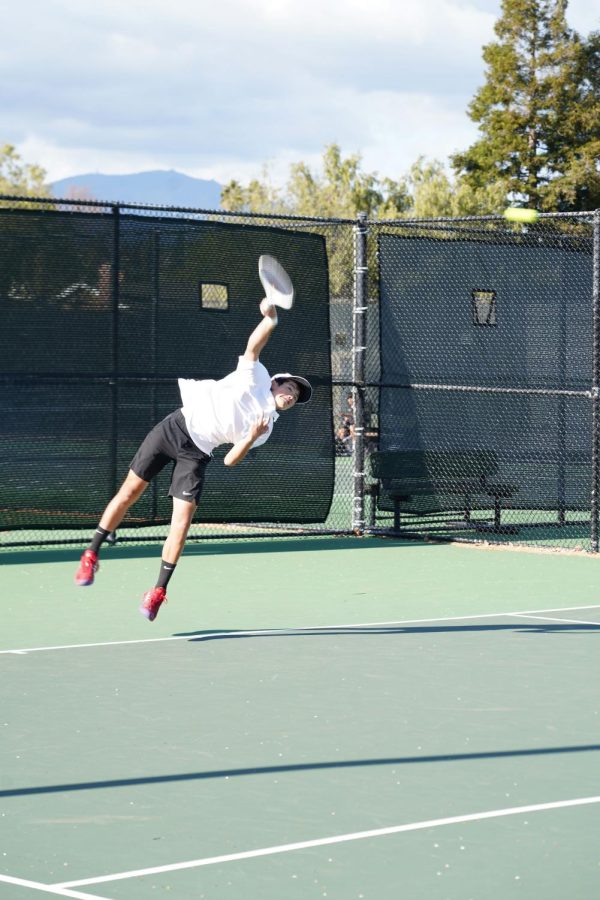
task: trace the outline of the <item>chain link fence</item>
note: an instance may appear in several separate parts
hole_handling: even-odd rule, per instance
[[[269,371],[306,373],[314,386],[314,401],[282,416],[269,443],[232,470],[222,466],[223,449],[216,450],[192,537],[319,531],[348,531],[352,456],[335,454],[335,427],[343,402],[345,357],[351,350],[353,223],[273,217],[230,215],[193,210],[61,201],[37,203],[7,199],[0,208],[0,296],[3,308],[0,455],[0,545],[82,542],[123,479],[136,448],[155,423],[180,405],[177,378],[220,378],[233,370],[249,335],[259,320],[258,303],[263,295],[257,271],[258,256],[267,252],[281,259],[296,285],[297,301],[291,313],[281,313],[281,324],[261,357]],[[155,540],[165,535],[170,517],[169,471],[164,470],[130,512],[119,531],[119,540]],[[332,354],[330,322],[337,336],[337,350]]]
[[[255,264],[262,251],[278,256],[289,270],[299,295],[292,314],[284,314],[264,360],[271,372],[285,369],[307,374],[317,389],[314,403],[285,417],[270,441],[237,471],[224,470],[217,450],[190,538],[269,534],[390,532],[597,551],[600,214],[542,216],[530,225],[510,224],[500,217],[383,222],[267,216],[134,205],[4,198],[0,207],[0,299],[3,315],[0,397],[0,547],[83,542],[125,474],[136,447],[152,425],[179,404],[176,377],[218,378],[232,369],[253,324],[261,291]],[[121,540],[156,540],[165,536],[169,515],[168,474],[156,479],[118,532]]]
[[[381,366],[379,386],[379,453],[370,463],[382,489],[372,497],[371,526],[388,517],[389,524],[419,533],[590,550],[598,550],[596,497],[598,478],[597,438],[598,368],[598,214],[542,216],[528,226],[494,218],[372,224],[369,236],[378,265],[371,270],[380,300]]]

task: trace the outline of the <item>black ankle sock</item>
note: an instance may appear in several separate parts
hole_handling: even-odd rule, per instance
[[[165,560],[161,560],[159,577],[155,587],[162,587],[166,589],[170,579],[175,569],[176,564],[167,562]]]
[[[88,548],[97,554],[102,544],[108,537],[112,533],[108,530],[106,530],[98,526],[91,542]]]

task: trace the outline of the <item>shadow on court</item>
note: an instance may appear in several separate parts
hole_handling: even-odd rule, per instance
[[[184,557],[241,555],[248,554],[313,552],[318,551],[376,549],[423,546],[434,548],[436,544],[431,541],[386,538],[330,537],[301,536],[297,537],[270,539],[265,537],[249,538],[207,539],[200,541],[191,540],[185,547]],[[89,534],[75,547],[24,549],[7,549],[2,560],[3,565],[44,564],[58,562],[76,562],[89,542]],[[101,559],[118,559],[160,558],[162,543],[154,538],[148,544],[130,543],[126,540],[114,547],[103,547]]]
[[[203,642],[211,640],[250,639],[292,637],[379,635],[389,635],[400,634],[405,635],[501,632],[529,634],[578,633],[589,631],[595,632],[600,630],[600,623],[590,623],[586,621],[580,624],[572,623],[516,624],[491,624],[436,626],[390,626],[318,628],[308,630],[286,629],[254,633],[246,631],[229,630],[217,631],[199,631],[175,633],[173,637],[189,637],[191,642]]]
[[[133,778],[115,779],[100,781],[37,786],[0,790],[0,798],[57,793],[63,793],[167,783],[186,782],[235,777],[278,774],[294,772],[373,767],[462,762],[488,759],[492,760],[523,757],[537,757],[564,754],[600,752],[600,744],[569,746],[453,754],[399,757],[340,761],[330,761],[260,767],[251,767]]]

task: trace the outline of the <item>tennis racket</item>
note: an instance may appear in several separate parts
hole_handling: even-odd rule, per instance
[[[281,264],[272,256],[264,254],[259,257],[259,277],[263,286],[268,303],[287,310],[291,309],[294,299],[294,288],[289,276]]]

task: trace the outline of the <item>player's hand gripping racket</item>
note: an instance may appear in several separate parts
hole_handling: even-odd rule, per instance
[[[294,297],[294,288],[289,276],[281,264],[274,257],[265,254],[260,256],[258,266],[260,279],[263,286],[268,303],[288,310],[292,308]]]

